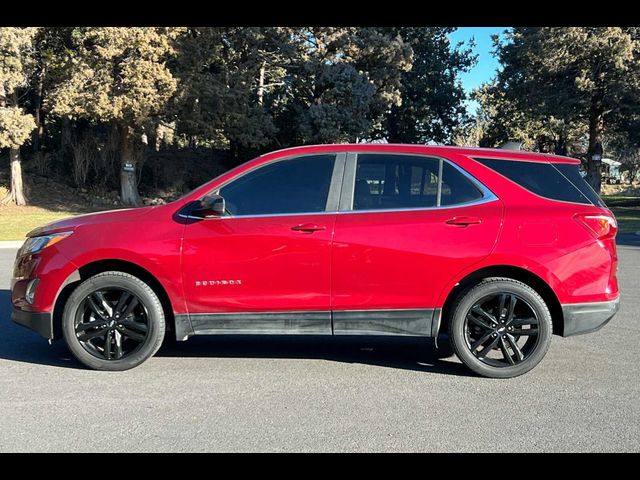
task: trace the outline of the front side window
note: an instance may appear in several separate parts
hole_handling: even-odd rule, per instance
[[[334,154],[329,155],[311,155],[282,160],[264,166],[243,175],[220,189],[219,193],[225,200],[226,208],[232,216],[281,214],[312,213],[324,211],[330,186],[335,158]]]
[[[439,159],[414,155],[372,154],[358,154],[354,189],[353,210],[377,210],[423,208],[459,205],[483,198],[482,193],[475,185],[453,166]]]

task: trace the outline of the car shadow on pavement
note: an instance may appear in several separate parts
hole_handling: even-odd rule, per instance
[[[443,355],[444,349],[437,350],[430,339],[411,337],[341,337],[313,336],[264,336],[227,335],[194,337],[185,342],[177,342],[167,337],[156,356],[162,357],[205,358],[270,358],[293,359],[322,359],[335,362],[358,363],[384,367],[444,374],[470,376],[471,372],[451,359],[439,358]],[[0,360],[5,360],[70,368],[84,368],[71,354],[63,341],[56,341],[51,345],[38,334],[12,322],[10,316],[10,291],[0,288]]]
[[[177,342],[173,340],[166,340],[156,355],[161,357],[236,358],[293,359],[319,359],[336,362],[364,364],[383,367],[460,376],[473,376],[473,373],[451,357],[451,352],[447,354],[444,348],[436,349],[431,339],[414,337],[342,336],[332,337],[328,336],[262,335],[222,335],[212,336],[191,337],[187,342]]]
[[[64,342],[55,342],[50,346],[46,339],[38,334],[11,322],[11,303],[9,290],[0,289],[0,360],[8,360],[29,363],[72,368],[82,368],[81,364],[74,359]]]

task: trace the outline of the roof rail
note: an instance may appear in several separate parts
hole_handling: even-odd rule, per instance
[[[522,142],[516,141],[507,141],[499,147],[500,149],[517,150],[522,150]]]

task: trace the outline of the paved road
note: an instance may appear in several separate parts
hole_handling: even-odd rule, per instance
[[[71,357],[62,341],[50,346],[36,334],[9,322],[9,277],[15,250],[0,248],[0,451],[430,451],[640,451],[640,371],[637,357],[640,345],[640,247],[624,246],[619,248],[621,286],[624,297],[619,315],[599,333],[566,339],[555,337],[548,355],[534,371],[513,380],[488,380],[473,376],[455,359],[437,360],[431,348],[416,339],[383,342],[369,339],[199,337],[183,343],[165,345],[156,356],[137,369],[121,373],[104,373],[85,370]]]

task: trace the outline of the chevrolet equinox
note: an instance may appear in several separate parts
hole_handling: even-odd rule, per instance
[[[391,335],[448,338],[453,351],[468,368],[486,377],[510,378],[535,368],[547,351],[553,334],[566,336],[595,331],[609,321],[619,307],[615,217],[580,175],[578,159],[510,150],[383,144],[301,146],[267,154],[234,168],[175,201],[165,205],[90,214],[57,221],[31,231],[16,256],[12,284],[13,320],[52,340],[63,337],[74,356],[87,367],[100,370],[125,370],[139,365],[157,352],[166,333],[181,342],[194,335],[231,334]]]

